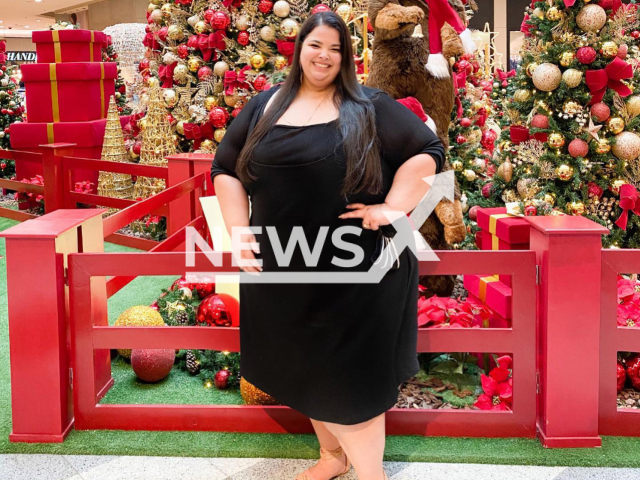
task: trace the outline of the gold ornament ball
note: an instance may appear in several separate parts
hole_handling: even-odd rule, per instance
[[[168,108],[173,108],[176,104],[177,100],[177,96],[175,90],[168,88],[167,89],[163,89],[163,93],[162,94],[165,105]]]
[[[605,154],[611,151],[611,146],[609,142],[606,138],[600,138],[600,139],[597,143],[596,152],[599,154]]]
[[[236,93],[234,93],[230,95],[224,95],[224,101],[226,105],[232,108],[235,108],[238,101],[239,101],[240,97],[241,96]]]
[[[502,194],[501,199],[506,203],[516,202],[518,199],[517,195],[513,189],[505,189]]]
[[[149,125],[149,121],[147,117],[143,117],[138,123],[138,127],[139,126],[141,132],[143,132],[147,129]]]
[[[150,88],[154,88],[159,86],[159,79],[156,77],[148,77],[147,84]]]
[[[637,116],[640,115],[640,96],[636,95],[634,95],[629,98],[626,103],[628,113],[632,118]]]
[[[268,42],[272,42],[274,41],[276,37],[276,33],[275,29],[271,26],[270,25],[266,25],[260,29],[260,35],[261,39]]]
[[[205,98],[204,102],[204,106],[207,111],[210,111],[213,107],[218,106],[218,98],[212,95],[210,95]]]
[[[165,324],[159,312],[151,307],[141,305],[131,307],[123,312],[117,319],[114,326],[164,326]],[[124,358],[130,358],[131,350],[127,349],[119,349],[118,351]]]
[[[607,41],[603,43],[600,51],[605,58],[613,58],[617,56],[619,47],[618,46],[615,42],[611,41]]]
[[[568,181],[572,179],[574,175],[574,170],[573,166],[565,164],[561,164],[561,165],[557,167],[555,171],[556,175],[560,180],[564,181]]]
[[[262,69],[265,65],[266,63],[266,59],[262,53],[257,53],[253,55],[252,55],[250,59],[250,63],[253,69],[258,70]]]
[[[546,92],[550,92],[554,90],[559,86],[562,79],[562,73],[558,66],[552,63],[543,63],[536,68],[532,76],[532,80],[537,89]]]
[[[200,22],[200,17],[197,15],[191,15],[187,20],[187,22],[193,29],[199,20]]]
[[[527,178],[520,178],[517,183],[517,191],[520,196],[526,199],[531,199],[540,191],[540,187],[538,183],[535,179]]]
[[[616,135],[616,143],[612,150],[614,155],[618,158],[630,162],[636,159],[640,156],[640,138],[635,132],[626,131]]]
[[[217,61],[214,65],[213,72],[214,70],[214,74],[220,77],[224,77],[225,74],[230,68],[227,62],[223,61]]]
[[[213,150],[214,146],[214,145],[213,141],[209,139],[206,139],[202,141],[200,145],[200,149],[209,151]]]
[[[540,8],[535,8],[532,13],[532,16],[539,19],[543,19],[545,15],[543,10]]]
[[[561,54],[560,59],[560,64],[564,67],[568,67],[573,62],[575,57],[575,53],[571,51],[566,51]]]
[[[456,171],[462,171],[463,167],[463,163],[461,161],[457,160],[456,160],[451,163],[451,167]]]
[[[178,121],[175,128],[176,128],[177,133],[181,135],[184,135],[184,124],[185,122],[181,120],[182,121]]]
[[[350,5],[346,3],[342,3],[338,5],[336,9],[336,13],[346,22],[344,23],[348,22],[351,16],[352,10],[351,5]]]
[[[508,183],[512,180],[513,176],[513,166],[510,161],[507,160],[498,167],[496,174],[503,179]]]
[[[166,4],[162,5],[161,10],[162,15],[164,18],[168,18],[171,16],[172,6],[172,5],[168,3],[164,3]]]
[[[187,64],[189,71],[193,72],[197,72],[199,68],[204,64],[203,60],[197,57],[190,57],[188,60]]]
[[[583,215],[585,211],[585,206],[583,202],[570,202],[568,206],[568,210],[570,214],[575,215]]]
[[[238,30],[242,31],[246,31],[249,27],[249,20],[247,16],[245,15],[240,15],[237,19],[235,25]]]
[[[615,116],[609,118],[606,123],[608,131],[616,135],[624,131],[625,127],[625,122],[621,117]]]
[[[240,390],[243,401],[248,405],[274,405],[278,404],[278,400],[259,389],[241,377],[240,382]]]
[[[169,26],[167,33],[168,38],[172,39],[170,40],[178,41],[183,39],[185,34],[184,30],[178,25],[173,25]]]
[[[563,105],[562,109],[563,113],[568,114],[572,114],[574,115],[582,111],[582,107],[581,104],[574,100],[567,100]]]
[[[163,19],[162,14],[159,8],[152,11],[149,16],[149,20],[153,23],[157,25],[161,23]]]
[[[175,81],[181,84],[186,83],[187,80],[189,75],[189,70],[187,66],[183,64],[180,64],[175,67],[173,74],[173,77]]]
[[[219,128],[214,131],[214,140],[219,143],[220,143],[224,137],[226,133],[226,129],[224,128]]]
[[[556,132],[549,134],[547,142],[551,148],[562,148],[565,144],[565,138],[563,134]]]
[[[547,9],[546,17],[548,20],[553,21],[557,21],[561,19],[562,15],[558,8],[554,6],[552,6],[548,11]]]
[[[289,16],[290,11],[290,7],[289,3],[285,0],[279,0],[274,3],[273,7],[273,11],[275,15],[281,18],[285,18]]]
[[[551,194],[548,193],[544,195],[544,201],[551,206],[554,206],[555,202],[555,197]]]
[[[528,101],[531,97],[531,91],[527,89],[519,89],[514,92],[514,99],[516,102],[523,103]]]
[[[621,179],[617,179],[611,182],[610,190],[616,195],[619,195],[621,187],[627,183],[625,180]]]
[[[159,6],[153,3],[151,3],[148,5],[147,12],[150,13],[151,13],[156,10],[159,9]]]
[[[568,69],[562,74],[562,79],[569,88],[574,88],[578,86],[582,82],[583,73],[576,69]]]
[[[605,10],[600,5],[590,4],[582,8],[576,17],[576,23],[584,32],[596,32],[600,31],[607,21],[607,15]]]
[[[274,64],[275,68],[279,70],[284,68],[287,64],[287,59],[283,56],[278,55],[274,60]]]
[[[280,25],[280,33],[284,36],[286,40],[294,40],[298,34],[300,26],[297,21],[291,18],[285,18]]]
[[[531,62],[533,63],[528,64],[526,68],[526,72],[527,76],[531,77],[534,75],[533,74],[539,65],[535,62]]]
[[[463,173],[466,180],[470,182],[476,180],[477,176],[475,171],[470,169],[468,169],[463,172]]]
[[[202,34],[208,32],[210,27],[209,26],[205,21],[200,20],[195,24],[194,29],[197,34]]]

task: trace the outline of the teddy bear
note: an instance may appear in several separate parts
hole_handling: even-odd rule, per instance
[[[442,0],[369,0],[368,14],[374,30],[374,38],[371,63],[366,85],[387,92],[391,97],[399,100],[408,97],[414,97],[435,124],[437,134],[444,146],[448,147],[448,130],[455,99],[454,87],[447,58],[473,50],[473,42],[463,22],[466,18],[464,0]],[[443,199],[419,230],[429,246],[435,250],[450,249],[453,244],[463,241],[467,232],[463,220],[459,189],[456,183],[453,202]],[[422,276],[419,283],[427,289],[429,295],[451,296],[455,280],[453,276]],[[450,165],[446,161],[443,171],[450,170]]]

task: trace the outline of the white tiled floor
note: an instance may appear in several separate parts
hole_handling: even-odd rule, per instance
[[[244,458],[190,458],[168,457],[104,456],[20,455],[0,455],[0,480],[201,480],[293,480],[296,475],[313,464],[314,460]],[[640,480],[640,469],[511,466],[495,465],[420,463],[416,462],[385,462],[385,470],[391,480],[430,480],[434,479],[461,480],[477,479],[486,480],[572,480],[577,479],[610,480],[614,479]],[[358,480],[353,469],[348,473],[339,480]]]

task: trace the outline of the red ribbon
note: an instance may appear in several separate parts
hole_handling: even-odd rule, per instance
[[[467,78],[467,74],[465,70],[461,71],[453,74],[453,78],[456,94],[457,96],[458,92],[458,88],[465,88],[466,86]]]
[[[174,70],[177,64],[177,61],[169,65],[163,65],[159,66],[158,70],[159,78],[163,81],[162,88],[171,88],[173,85],[173,76]]]
[[[144,45],[152,50],[156,51],[160,51],[161,50],[161,46],[158,41],[152,32],[146,34],[144,39],[143,42]]]
[[[621,80],[628,79],[633,77],[633,70],[632,66],[617,56],[612,62],[603,69],[597,70],[587,70],[585,76],[586,83],[592,95],[592,99],[589,103],[590,106],[603,100],[608,87],[617,92],[622,97],[630,96],[632,92],[630,88],[623,84]]]
[[[623,210],[622,214],[615,223],[620,229],[626,230],[628,221],[629,210],[640,216],[640,197],[634,185],[625,184],[620,187],[620,206]]]
[[[511,141],[515,144],[519,144],[525,141],[529,140],[529,130],[525,126],[513,125],[510,128],[510,137]]]
[[[291,64],[295,47],[295,42],[291,41],[280,40],[276,40],[278,52],[284,56],[288,57],[288,64]]]
[[[455,99],[457,118],[462,118],[464,114],[464,111],[461,100],[460,99],[457,95],[455,98]]]
[[[498,80],[502,82],[502,87],[507,87],[508,85],[508,78],[517,76],[516,75],[516,71],[515,70],[511,70],[507,72],[502,71],[502,70],[498,68],[497,67],[495,76]]]
[[[532,26],[528,23],[530,19],[530,15],[526,14],[525,15],[521,25],[520,31],[526,35],[527,37],[531,36],[530,29],[531,31]]]
[[[231,6],[238,8],[239,8],[242,6],[243,0],[223,0],[223,5],[227,8],[229,8]]]
[[[250,89],[248,82],[247,83],[246,71],[251,69],[251,66],[247,65],[238,72],[234,71],[226,71],[224,80],[225,94],[228,95],[232,95],[235,89]]]
[[[203,55],[203,60],[206,62],[217,60],[217,54],[214,50],[226,50],[226,44],[224,40],[226,35],[224,30],[219,30],[210,34],[200,34],[198,37],[198,47]]]
[[[184,137],[190,140],[194,140],[194,148],[198,149],[203,139],[214,139],[214,130],[212,125],[208,122],[201,125],[190,123],[186,123],[183,125],[184,129]]]

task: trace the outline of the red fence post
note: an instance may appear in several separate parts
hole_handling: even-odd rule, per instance
[[[214,195],[213,187],[210,175],[211,165],[214,155],[210,154],[204,154],[184,153],[167,157],[168,162],[169,174],[167,185],[169,187],[179,183],[201,173],[206,173],[206,179],[205,190],[208,195]],[[174,233],[202,214],[202,210],[200,205],[198,192],[193,192],[189,195],[175,200],[169,205],[168,236]]]
[[[536,252],[536,262],[540,269],[538,296],[538,364],[539,386],[538,411],[538,431],[542,444],[546,447],[596,447],[601,445],[601,439],[598,434],[598,421],[600,322],[601,235],[609,233],[607,229],[594,222],[578,216],[529,217],[532,228],[529,247]],[[585,375],[576,375],[576,364],[581,372],[589,372]],[[580,392],[579,398],[574,394]]]
[[[72,172],[63,172],[62,167],[61,157],[72,155],[76,144],[70,143],[56,143],[52,144],[39,145],[43,150],[43,166],[44,190],[45,212],[49,213],[65,207],[64,198],[65,194],[64,189],[63,175],[70,175]]]
[[[60,210],[22,223],[0,233],[0,237],[6,238],[7,264],[7,288],[9,323],[12,415],[13,428],[9,438],[13,442],[62,442],[73,425],[73,410],[71,388],[69,313],[68,288],[66,284],[67,255],[71,252],[103,252],[102,215],[105,209],[85,209],[81,210]],[[103,395],[112,383],[110,368],[109,350],[96,350],[94,357],[97,396]],[[106,306],[106,283],[104,278],[92,278],[91,282],[96,297],[92,303],[92,314],[95,325],[108,325]]]

